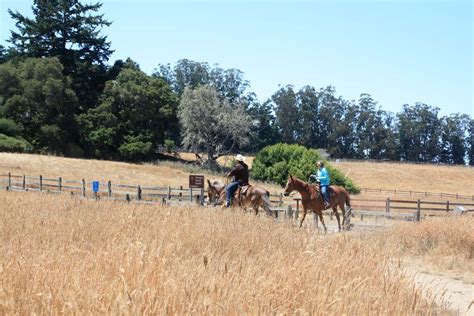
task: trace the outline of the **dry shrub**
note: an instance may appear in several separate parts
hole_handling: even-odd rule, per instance
[[[354,234],[321,235],[315,230],[297,229],[289,223],[277,223],[272,219],[235,211],[187,207],[177,208],[122,203],[110,201],[92,201],[76,198],[35,193],[0,192],[0,314],[251,314],[430,314],[443,312],[421,297],[419,292],[391,266],[388,253],[380,250],[379,245],[372,235]]]

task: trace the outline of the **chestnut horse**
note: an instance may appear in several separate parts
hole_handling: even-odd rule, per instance
[[[318,186],[306,182],[290,175],[285,188],[284,195],[288,196],[291,192],[296,191],[300,193],[302,201],[303,213],[299,228],[301,228],[308,210],[314,211],[318,216],[326,232],[327,229],[323,220],[322,211],[324,208],[324,200],[322,195]],[[336,185],[332,185],[329,187],[330,197],[330,208],[332,208],[338,222],[339,231],[341,231],[341,225],[339,215],[337,211],[337,206],[339,206],[342,212],[343,218],[342,227],[345,223],[345,205],[346,203],[350,210],[351,207],[349,193],[342,187]]]
[[[235,192],[231,207],[241,206],[239,207],[244,208],[251,207],[255,210],[255,215],[258,215],[258,208],[261,207],[265,210],[268,215],[271,215],[272,213],[270,209],[270,200],[269,202],[270,193],[266,189],[251,185],[246,188],[244,193],[241,193],[244,188],[240,188]],[[208,185],[207,192],[208,194],[209,202],[215,204],[213,205],[221,204],[225,205],[226,199],[226,186],[222,181],[218,180],[211,181],[207,179]]]

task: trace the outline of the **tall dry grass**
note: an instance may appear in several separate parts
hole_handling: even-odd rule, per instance
[[[470,215],[464,216],[451,216],[440,218],[432,218],[413,225],[406,223],[400,223],[396,225],[382,238],[378,239],[381,248],[388,247],[395,250],[395,253],[402,257],[418,260],[420,268],[428,272],[438,272],[452,274],[474,284],[474,216]]]
[[[96,202],[73,197],[31,193],[0,192],[0,314],[210,314],[214,315],[253,314],[344,314],[360,315],[373,314],[395,315],[444,313],[421,295],[390,263],[392,252],[390,248],[380,251],[377,235],[355,234],[319,235],[315,230],[297,229],[288,223],[276,223],[270,218],[217,209],[191,208],[175,208],[104,201]]]

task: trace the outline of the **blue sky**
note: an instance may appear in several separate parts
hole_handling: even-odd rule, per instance
[[[383,109],[399,113],[404,103],[423,102],[440,108],[443,115],[459,112],[474,116],[473,57],[473,5],[471,1],[459,0],[443,1],[439,0],[359,1],[200,1],[104,0],[101,12],[114,24],[102,31],[111,41],[115,52],[109,62],[130,57],[141,65],[142,70],[151,74],[158,64],[174,63],[183,58],[219,64],[222,68],[239,68],[261,101],[267,100],[282,85],[293,84],[296,90],[308,84],[318,88],[331,84],[336,87],[337,93],[347,99],[357,99],[361,93],[370,93]],[[0,0],[0,43],[4,44],[15,25],[7,13],[8,7],[30,16],[32,0]]]

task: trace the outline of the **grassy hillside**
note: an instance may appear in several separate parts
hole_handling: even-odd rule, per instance
[[[362,162],[341,162],[333,164],[356,182],[361,188],[375,188],[405,190],[436,192],[457,193],[467,195],[474,195],[474,168],[462,166],[453,166],[422,164]]]

